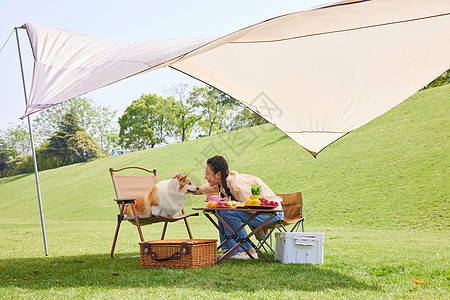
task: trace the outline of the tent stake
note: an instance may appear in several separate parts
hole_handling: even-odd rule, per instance
[[[28,121],[28,125],[32,151],[34,166],[35,178],[39,205],[41,224],[45,251],[45,255],[48,256],[47,242],[46,237],[44,219],[42,205],[40,189],[37,163],[34,145],[31,125],[30,116],[27,116]],[[27,105],[27,98],[23,68],[18,33],[17,28],[24,28],[23,27],[15,27],[16,38],[17,42],[19,58],[22,77],[23,89],[26,107]]]

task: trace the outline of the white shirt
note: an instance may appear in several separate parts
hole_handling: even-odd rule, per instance
[[[232,195],[236,201],[243,203],[250,198],[251,194],[251,184],[259,184],[261,187],[261,192],[260,196],[265,198],[270,201],[274,201],[278,203],[278,208],[281,208],[281,203],[282,199],[275,194],[261,179],[255,176],[244,174],[240,174],[235,171],[230,171],[226,179],[227,185]],[[200,191],[204,194],[208,196],[215,195],[219,194],[219,186],[217,185],[212,186],[208,183],[207,183],[199,187]],[[223,186],[220,186],[221,192],[225,195],[227,195]]]

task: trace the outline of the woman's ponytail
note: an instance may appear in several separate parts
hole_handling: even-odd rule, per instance
[[[231,192],[228,186],[227,185],[226,178],[228,175],[227,173],[227,176],[223,176],[221,177],[222,183],[222,185],[225,190],[226,194],[230,197],[232,197]]]

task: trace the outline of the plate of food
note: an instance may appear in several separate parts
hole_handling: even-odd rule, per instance
[[[221,208],[238,209],[245,208],[243,203],[242,203],[235,201],[210,201],[208,202],[207,203],[207,208]]]

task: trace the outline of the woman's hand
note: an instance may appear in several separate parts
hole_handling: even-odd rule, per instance
[[[229,197],[222,197],[224,198],[220,198],[220,200],[218,201],[223,202],[229,201]]]

